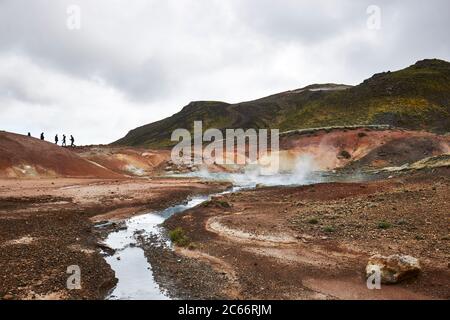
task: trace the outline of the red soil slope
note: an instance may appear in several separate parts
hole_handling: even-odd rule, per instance
[[[22,135],[0,131],[0,177],[8,177],[12,178],[25,177],[84,177],[107,178],[119,178],[124,176],[81,158],[69,148],[63,148],[48,142]]]
[[[117,173],[132,176],[146,176],[153,175],[162,170],[165,164],[170,158],[170,150],[151,150],[139,148],[116,147],[102,146],[89,146],[89,147],[76,148],[76,153],[84,159],[94,162]]]
[[[412,163],[424,158],[450,152],[450,136],[437,135],[429,132],[403,130],[399,129],[377,130],[366,128],[351,129],[319,130],[315,132],[304,134],[291,134],[282,136],[280,140],[280,148],[296,155],[306,154],[312,157],[318,168],[326,170],[348,166],[355,168],[367,167],[378,168],[389,166],[398,166],[408,163]]]

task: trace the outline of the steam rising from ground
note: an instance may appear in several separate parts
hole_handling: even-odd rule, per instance
[[[271,186],[286,185],[302,185],[321,182],[322,180],[321,176],[315,170],[314,162],[312,157],[308,155],[302,155],[295,158],[295,160],[287,165],[281,160],[279,170],[274,172],[258,164],[250,164],[244,167],[241,173],[227,173],[223,172],[217,173],[210,172],[205,168],[195,172],[187,174],[187,176],[204,178],[210,180],[223,180],[232,182],[236,186],[249,187],[253,187],[257,185]]]

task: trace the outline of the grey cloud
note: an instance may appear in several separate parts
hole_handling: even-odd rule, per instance
[[[74,2],[66,0],[56,2],[52,1],[26,1],[17,0],[0,2],[0,50],[4,52],[13,52],[28,56],[39,65],[73,75],[82,79],[93,77],[101,77],[105,81],[128,94],[131,99],[138,99],[151,100],[167,92],[171,85],[164,70],[164,62],[157,57],[148,56],[144,62],[134,60],[132,53],[133,48],[128,46],[125,40],[115,33],[105,34],[92,34],[93,29],[101,29],[102,25],[96,25],[95,16],[89,27],[89,7],[87,2],[80,4],[81,8],[86,8],[87,12],[82,14],[87,25],[83,27],[78,31],[71,31],[65,27],[67,17],[66,8]],[[100,6],[107,6],[109,2],[103,2]],[[118,30],[123,26],[117,25]],[[120,45],[123,40],[125,45]]]
[[[402,68],[420,59],[434,57],[450,60],[450,44],[448,40],[450,2],[446,0],[412,1],[367,0],[313,1],[287,0],[151,0],[118,1],[98,0],[2,0],[0,4],[0,64],[8,62],[5,57],[17,57],[36,67],[36,72],[26,71],[28,64],[16,73],[0,69],[0,125],[12,130],[15,126],[13,114],[6,117],[6,108],[20,101],[22,110],[40,105],[41,110],[52,109],[53,122],[64,118],[65,109],[80,104],[80,110],[90,110],[99,103],[98,113],[81,112],[73,120],[73,127],[87,123],[96,124],[98,115],[105,116],[105,121],[86,130],[86,143],[96,130],[108,131],[108,125],[114,124],[116,132],[110,136],[111,141],[132,128],[128,126],[138,125],[172,114],[191,100],[211,99],[235,102],[302,86],[314,82],[340,82],[356,84],[377,72]],[[82,10],[82,28],[78,32],[66,29],[67,5],[79,4]],[[366,7],[372,4],[378,5],[382,11],[382,29],[370,32],[366,27]],[[46,86],[45,80],[65,81],[64,93],[58,88],[41,91],[36,87]],[[50,126],[49,120],[44,117],[35,117],[36,126]],[[149,112],[152,117],[142,119]],[[73,87],[74,94],[67,88]]]
[[[240,2],[238,14],[246,25],[257,33],[276,41],[299,41],[305,44],[314,44],[332,38],[350,28],[358,25],[365,21],[365,9],[368,7],[362,1],[342,2],[332,2],[316,1],[312,2],[291,0],[275,3],[270,0],[263,0],[259,1],[244,1]]]
[[[33,104],[52,105],[55,101],[50,97],[42,95],[40,93],[33,90],[28,86],[17,78],[10,78],[0,77],[0,97],[8,99],[14,99],[23,102]]]

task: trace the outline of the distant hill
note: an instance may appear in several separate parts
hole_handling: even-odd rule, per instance
[[[112,144],[119,145],[158,147],[168,147],[174,144],[170,139],[171,132],[178,128],[192,129],[194,120],[202,120],[205,128],[277,128],[283,131],[317,127],[374,124],[384,124],[416,130],[425,130],[441,133],[450,132],[450,62],[434,59],[421,60],[410,67],[394,72],[385,72],[377,74],[355,87],[335,84],[316,84],[299,89],[280,93],[256,100],[234,104],[215,101],[201,101],[191,102],[179,112],[165,119],[133,129],[124,137]]]
[[[0,131],[0,177],[15,178],[58,177],[82,177],[105,178],[120,178],[124,176],[86,160],[81,158],[69,148],[64,148],[51,143],[34,138],[8,132]]]

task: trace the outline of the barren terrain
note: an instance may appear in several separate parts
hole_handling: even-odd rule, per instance
[[[226,195],[167,220],[165,225],[168,229],[183,228],[193,245],[191,250],[179,249],[179,255],[210,262],[217,272],[217,281],[223,284],[216,292],[231,298],[252,299],[450,299],[449,243],[450,239],[450,170],[446,168],[441,170],[402,175],[392,179],[362,183],[328,183],[308,186],[292,187],[263,188]],[[397,253],[407,254],[419,258],[423,266],[423,274],[418,278],[395,285],[384,285],[381,290],[368,290],[365,281],[365,266],[369,257],[376,252],[385,255]],[[189,283],[202,283],[201,279],[187,277],[185,281]],[[224,281],[220,274],[228,274],[228,281]]]
[[[350,181],[360,180],[368,170],[373,178],[365,182],[333,182],[304,186],[257,187],[253,189],[220,196],[187,211],[173,216],[164,223],[165,233],[180,227],[189,245],[166,247],[164,239],[143,234],[138,236],[152,269],[155,282],[173,298],[206,299],[236,298],[241,299],[450,299],[449,243],[450,201],[449,136],[424,132],[395,129],[378,129],[358,127],[322,129],[288,133],[281,137],[281,160],[284,167],[294,167],[298,158],[304,156],[311,158],[316,170],[328,170],[327,174],[345,177]],[[102,241],[107,233],[124,227],[124,221],[132,215],[169,207],[197,194],[214,194],[230,187],[230,183],[187,178],[164,177],[164,175],[199,170],[194,167],[179,167],[169,162],[170,151],[128,147],[95,146],[74,148],[62,148],[48,142],[19,135],[0,132],[0,299],[103,299],[116,284],[115,274],[103,257],[112,252]],[[419,277],[374,291],[366,288],[364,270],[369,256],[375,253],[385,255],[400,253],[411,255],[420,259],[424,271]],[[79,265],[82,272],[82,290],[67,290],[67,266]],[[229,171],[227,167],[213,166],[214,171]]]
[[[102,299],[116,282],[114,273],[101,255],[101,235],[95,232],[94,224],[106,220],[118,220],[129,217],[134,214],[164,207],[180,202],[190,195],[213,192],[224,189],[227,185],[201,182],[194,179],[119,179],[115,180],[95,179],[75,179],[61,178],[57,179],[0,179],[0,299]],[[67,290],[66,283],[68,276],[66,270],[69,265],[79,265],[82,273],[82,290]]]

